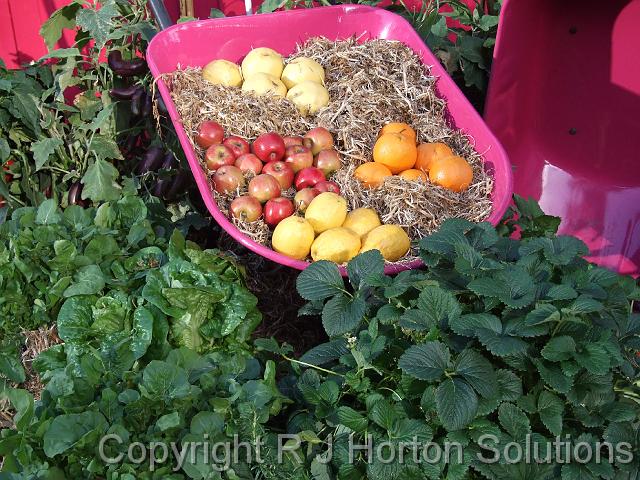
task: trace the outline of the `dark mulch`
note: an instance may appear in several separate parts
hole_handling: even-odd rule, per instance
[[[297,316],[298,309],[306,302],[296,293],[296,281],[299,271],[280,265],[254,253],[238,243],[212,221],[211,226],[196,232],[191,232],[190,239],[205,248],[218,248],[231,254],[246,270],[248,287],[258,298],[258,307],[263,315],[263,321],[253,334],[255,338],[273,337],[281,343],[286,342],[292,346],[296,355],[300,355],[315,346],[328,340],[319,317]]]

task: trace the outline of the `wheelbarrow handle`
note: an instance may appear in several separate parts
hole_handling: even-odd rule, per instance
[[[164,4],[164,0],[148,0],[148,4],[151,11],[156,20],[161,31],[171,26],[173,23],[168,13]]]

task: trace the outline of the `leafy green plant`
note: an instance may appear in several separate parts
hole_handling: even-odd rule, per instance
[[[57,322],[59,337],[75,349],[79,363],[87,349],[118,347],[121,361],[140,358],[151,343],[153,331],[169,340],[173,346],[187,346],[199,351],[209,351],[224,341],[242,346],[261,319],[256,307],[257,299],[243,287],[243,273],[236,265],[217,251],[202,250],[194,244],[185,241],[162,204],[151,196],[145,203],[129,180],[120,198],[96,208],[84,209],[76,205],[60,210],[53,199],[46,200],[38,207],[23,207],[14,211],[10,220],[0,226],[0,306],[2,310],[0,332],[6,347],[0,355],[0,372],[16,383],[25,380],[19,363],[9,355],[19,341],[22,329],[30,330]]]
[[[174,478],[211,478],[222,467],[205,462],[200,451],[176,473],[174,460],[155,467],[126,460],[113,466],[99,456],[98,440],[107,433],[119,435],[123,442],[107,447],[108,458],[118,457],[133,442],[173,441],[178,445],[205,440],[218,441],[232,439],[235,433],[252,442],[264,434],[262,425],[288,401],[275,388],[275,371],[271,361],[263,368],[250,356],[247,340],[261,319],[256,299],[243,285],[243,270],[216,250],[203,250],[185,239],[175,227],[163,206],[152,197],[145,203],[128,182],[119,200],[103,203],[98,209],[71,206],[61,211],[51,199],[38,206],[19,208],[2,227],[2,244],[3,338],[17,337],[21,328],[55,322],[63,345],[55,345],[38,356],[33,365],[45,387],[38,402],[25,390],[9,388],[2,377],[17,384],[25,380],[24,370],[13,349],[0,350],[0,399],[8,399],[15,409],[14,428],[0,433],[0,458],[4,457],[0,478]],[[275,463],[274,439],[263,450],[269,464]],[[233,466],[243,476],[251,465]]]
[[[109,127],[110,118],[114,106],[108,97],[103,99],[97,97],[94,89],[87,90],[73,105],[69,105],[55,95],[54,77],[49,66],[35,65],[22,70],[12,70],[0,69],[0,161],[5,167],[6,175],[0,176],[0,193],[13,207],[28,204],[38,205],[48,197],[62,198],[71,183],[81,180],[85,183],[85,197],[95,201],[110,200],[117,196],[119,185],[114,182],[119,172],[107,161],[123,159]]]
[[[0,457],[5,456],[0,479],[57,479],[72,478],[95,479],[225,479],[253,478],[252,469],[274,470],[276,459],[274,439],[265,436],[261,452],[263,465],[253,465],[246,461],[246,450],[229,452],[232,459],[234,454],[240,459],[230,469],[224,470],[225,459],[215,464],[202,446],[204,442],[228,442],[234,446],[234,435],[238,435],[237,442],[253,442],[265,433],[265,425],[288,401],[276,388],[274,363],[269,361],[263,369],[255,358],[239,353],[200,355],[186,348],[148,352],[144,362],[118,356],[119,368],[113,369],[113,360],[118,347],[87,351],[78,365],[68,360],[76,354],[69,345],[58,345],[42,353],[34,364],[46,384],[41,400],[34,403],[33,397],[24,390],[8,389],[4,392],[16,409],[15,430],[3,429],[0,439]],[[160,449],[153,450],[156,461],[152,462],[151,452],[147,452],[146,461],[139,462],[127,455],[129,446],[137,442],[152,449],[154,442],[165,447],[172,456],[163,456]],[[280,470],[292,472],[294,465]],[[171,441],[179,453],[174,455]],[[178,462],[181,451],[183,462]]]
[[[483,1],[467,2],[456,0],[444,0],[437,2],[426,2],[418,12],[405,14],[428,45],[436,54],[452,77],[466,88],[465,93],[473,99],[484,96],[487,88],[501,5],[501,1]]]
[[[172,151],[182,159],[171,123],[162,117],[157,124],[152,115],[151,76],[142,55],[157,29],[147,15],[146,1],[118,2],[112,0],[105,2],[72,2],[55,11],[40,31],[51,52],[22,70],[12,71],[0,66],[0,160],[7,174],[0,179],[0,195],[7,201],[9,209],[29,204],[37,205],[48,198],[55,198],[61,205],[98,203],[118,198],[118,171],[129,176],[140,161],[139,157],[151,147]],[[160,173],[138,172],[150,190],[161,177],[165,186],[171,185],[170,177],[175,176],[177,169],[164,168]],[[65,29],[75,31],[75,42],[68,48],[53,49]],[[184,192],[185,178],[180,178],[182,188],[172,192],[172,202]],[[163,141],[156,130],[158,125],[163,134]]]
[[[0,325],[5,339],[9,334],[9,330],[18,328],[33,329],[41,325],[53,323],[64,299],[82,292],[89,294],[99,292],[105,285],[112,265],[121,262],[141,249],[153,246],[160,247],[167,245],[165,235],[157,235],[152,226],[154,204],[147,206],[133,188],[125,191],[121,199],[101,205],[98,209],[93,208],[85,209],[76,205],[61,210],[53,199],[46,200],[38,207],[24,207],[15,210],[10,219],[0,226],[1,278],[3,320]],[[122,287],[129,285],[126,279],[122,279]]]
[[[640,336],[640,317],[631,310],[640,293],[634,281],[590,264],[582,258],[587,249],[578,239],[555,235],[558,222],[544,214],[535,203],[515,197],[516,205],[500,228],[453,219],[420,243],[421,256],[429,268],[387,277],[379,251],[362,253],[348,264],[348,285],[331,262],[316,262],[298,276],[298,291],[309,303],[300,314],[319,313],[331,341],[314,347],[300,358],[292,358],[290,348],[271,339],[256,339],[254,353],[244,343],[251,331],[253,299],[237,291],[239,271],[216,253],[196,249],[178,235],[112,259],[97,261],[103,280],[94,267],[74,283],[57,316],[60,334],[67,341],[42,353],[33,364],[46,388],[37,402],[26,392],[5,387],[2,394],[16,408],[15,427],[0,433],[3,478],[83,478],[128,479],[138,478],[305,479],[562,479],[637,478],[640,416],[640,372],[636,358]],[[175,461],[153,467],[125,459],[111,465],[99,456],[99,439],[113,433],[125,441],[108,444],[107,454],[114,459],[134,442],[149,442],[233,441],[263,442],[263,462],[236,460],[222,473],[198,454],[174,472]],[[136,208],[120,210],[107,203],[94,216],[114,223],[136,215]],[[415,458],[409,449],[400,461],[398,452],[414,443],[438,446],[446,455]],[[509,445],[538,453],[545,462],[514,462],[504,448]],[[293,444],[302,447],[278,460],[278,433],[298,434]],[[576,462],[575,453],[590,447],[604,458]],[[34,212],[43,221],[68,214],[41,207]],[[569,444],[556,452],[552,443],[556,437]],[[89,257],[86,245],[75,258]],[[348,458],[352,446],[363,447]],[[16,211],[16,222],[27,215]],[[284,374],[276,384],[276,369]],[[447,456],[445,444],[455,445]]]
[[[289,430],[312,429],[327,443],[333,434],[333,455],[329,466],[317,462],[328,455],[328,446],[319,444],[308,458],[311,467],[322,473],[320,478],[448,478],[531,479],[636,478],[640,459],[626,455],[580,463],[565,452],[545,463],[511,463],[504,450],[496,463],[481,462],[509,443],[540,445],[540,458],[545,459],[546,446],[557,437],[567,439],[572,449],[609,442],[614,448],[627,441],[627,451],[639,451],[640,379],[636,356],[640,327],[640,315],[633,313],[631,300],[638,300],[640,291],[634,281],[591,264],[582,258],[588,250],[577,238],[554,235],[558,223],[545,216],[534,203],[517,198],[524,211],[506,223],[505,234],[523,225],[537,233],[533,236],[522,230],[522,240],[499,235],[491,225],[452,219],[420,243],[421,256],[428,268],[424,271],[405,271],[394,277],[383,275],[383,259],[377,251],[363,253],[348,263],[349,285],[345,284],[334,264],[316,261],[298,277],[299,294],[311,302],[302,313],[319,313],[331,341],[313,348],[293,364],[298,372],[297,391],[303,406],[291,418]],[[389,451],[415,439],[420,443],[432,442],[445,448],[445,442],[456,442],[464,447],[464,456],[434,461],[384,461]],[[365,445],[371,434],[374,454],[367,458],[359,451],[353,464],[347,460],[348,442]]]

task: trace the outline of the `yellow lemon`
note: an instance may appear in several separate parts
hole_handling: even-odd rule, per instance
[[[292,216],[286,218],[279,223],[274,230],[272,237],[272,247],[277,252],[298,260],[303,260],[308,256],[315,237],[313,228],[309,222],[302,218],[297,216]]]
[[[394,262],[400,259],[409,251],[410,245],[410,239],[406,232],[398,225],[382,225],[375,228],[365,235],[362,241],[362,245],[361,252],[377,249],[387,261]]]
[[[233,87],[238,87],[242,84],[243,78],[239,66],[232,62],[223,59],[219,59],[211,62],[204,67],[202,73],[204,79],[210,83]]]
[[[305,211],[305,218],[312,226],[317,235],[329,229],[342,226],[345,220],[347,213],[347,207],[346,200],[341,196],[331,192],[324,192],[314,198]]]
[[[374,209],[368,208],[358,208],[348,213],[342,226],[353,231],[361,238],[369,232],[382,224],[377,213]]]
[[[311,247],[311,255],[314,261],[323,260],[332,261],[339,264],[345,263],[358,254],[361,246],[360,238],[352,231],[346,228],[340,227],[336,227],[325,231],[316,238]]]

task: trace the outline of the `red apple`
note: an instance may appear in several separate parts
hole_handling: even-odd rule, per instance
[[[326,179],[322,171],[314,167],[308,167],[301,170],[296,174],[295,179],[295,184],[297,191],[307,187],[314,187],[318,183]]]
[[[237,167],[244,173],[252,172],[254,176],[258,174],[262,171],[263,165],[259,158],[253,154],[249,153],[238,156],[235,162],[235,166]]]
[[[293,145],[286,148],[284,161],[291,166],[294,172],[296,173],[304,168],[311,167],[313,164],[313,156],[309,148],[302,145]]]
[[[330,132],[325,127],[315,127],[306,134],[303,140],[303,145],[309,147],[314,155],[318,154],[320,151],[333,148],[333,138]]]
[[[252,148],[253,153],[261,160],[266,163],[273,161],[278,161],[283,158],[285,151],[285,145],[282,137],[278,133],[273,132],[260,135],[253,143]]]
[[[267,201],[264,207],[264,213],[265,221],[269,226],[273,228],[282,220],[294,214],[295,209],[291,200],[283,197],[276,197],[278,198],[271,199]]]
[[[231,214],[236,218],[248,222],[253,222],[260,218],[262,214],[262,207],[260,203],[256,198],[246,195],[235,198],[231,203],[230,208]]]
[[[238,168],[232,165],[225,165],[216,170],[213,176],[214,187],[217,192],[222,194],[226,194],[235,192],[246,183],[242,171]]]
[[[240,157],[241,155],[246,154],[250,152],[250,147],[248,142],[244,139],[238,136],[230,136],[224,140],[222,144],[230,148],[234,154],[236,158]]]
[[[320,194],[319,190],[315,188],[304,188],[298,191],[294,197],[294,203],[297,208],[300,212],[305,212],[308,206],[315,197]]]
[[[282,190],[287,190],[292,186],[294,178],[294,172],[290,165],[282,161],[273,161],[265,164],[262,170],[263,173],[268,174],[272,176],[277,180],[280,185]]]
[[[221,144],[217,144],[210,146],[206,151],[205,156],[205,160],[208,170],[216,170],[226,165],[234,165],[235,161],[235,156],[229,147]]]
[[[268,174],[260,174],[249,181],[248,190],[249,195],[257,199],[260,203],[264,203],[269,200],[280,196],[281,192],[281,188],[277,179]]]
[[[332,173],[338,170],[341,166],[341,160],[339,155],[337,151],[333,149],[327,149],[321,151],[315,156],[313,166],[319,169],[328,177]]]
[[[340,189],[337,183],[336,183],[332,181],[328,181],[324,180],[326,181],[321,181],[316,184],[315,187],[318,191],[322,193],[327,192],[331,192],[340,195]]]
[[[284,139],[283,140],[286,148],[292,145],[303,145],[303,141],[302,137],[298,136],[286,136],[282,138]]]
[[[202,148],[208,148],[212,145],[222,143],[224,136],[224,131],[222,126],[218,123],[214,121],[203,121],[198,128],[198,132],[195,138],[196,143]]]

